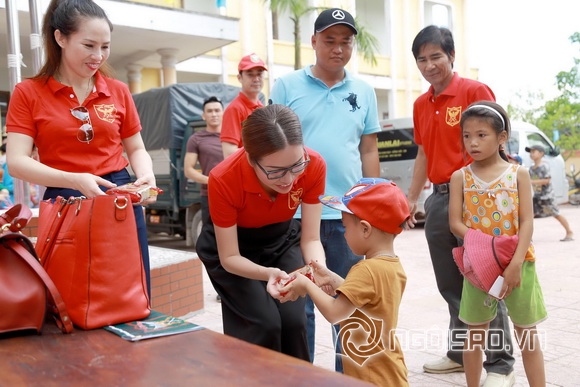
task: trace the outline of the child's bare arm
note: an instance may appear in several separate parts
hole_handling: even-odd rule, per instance
[[[508,290],[506,296],[516,287],[520,286],[522,265],[531,242],[533,231],[533,202],[532,193],[530,188],[531,182],[529,174],[521,167],[518,171],[517,178],[519,201],[519,220],[518,245],[510,263],[503,273],[504,279],[504,290]]]
[[[334,324],[350,316],[356,308],[344,295],[340,294],[335,298],[329,295],[316,284],[302,274],[298,274],[294,280],[292,280],[285,286],[280,289],[280,293],[285,295],[280,298],[281,302],[293,301],[299,297],[303,297],[307,294],[311,297],[315,305],[323,315],[330,323]],[[339,276],[331,272],[333,274],[342,280]]]
[[[314,303],[326,320],[333,324],[335,324],[351,316],[356,309],[356,308],[344,294],[339,294],[336,298],[329,296],[320,289],[314,293],[308,292]]]

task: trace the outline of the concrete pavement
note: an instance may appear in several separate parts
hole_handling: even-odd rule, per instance
[[[554,218],[535,219],[533,238],[537,254],[537,270],[549,315],[547,320],[538,326],[542,336],[548,386],[558,386],[573,387],[580,386],[580,356],[578,346],[580,342],[580,220],[580,207],[563,205],[560,211],[568,220],[575,234],[575,242],[559,242],[566,232]],[[400,234],[395,241],[396,252],[401,257],[408,279],[400,310],[399,325],[401,343],[404,348],[411,386],[445,387],[465,385],[464,373],[439,375],[423,373],[422,366],[426,361],[435,360],[444,354],[446,349],[445,338],[448,322],[447,307],[437,290],[423,229],[417,228]],[[184,316],[189,321],[222,333],[221,308],[215,299],[215,293],[204,270],[205,311]],[[315,365],[333,370],[334,364],[330,325],[317,311],[317,325]],[[515,349],[517,386],[528,386],[519,349]]]

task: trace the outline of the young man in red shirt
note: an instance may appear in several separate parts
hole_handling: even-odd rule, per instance
[[[238,148],[242,147],[242,139],[241,135],[242,123],[255,109],[263,106],[259,98],[263,85],[263,80],[264,74],[267,70],[264,63],[256,54],[253,53],[242,58],[238,66],[238,80],[240,81],[242,89],[239,94],[225,109],[223,117],[222,130],[220,138],[223,152],[225,158],[235,152]]]

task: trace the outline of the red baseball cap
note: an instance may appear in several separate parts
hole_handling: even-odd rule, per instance
[[[266,69],[265,64],[255,53],[253,53],[243,57],[240,61],[238,67],[238,71],[244,71],[249,70],[255,68],[260,68],[266,71],[267,71],[267,67]]]
[[[319,199],[322,204],[335,209],[352,214],[363,220],[368,221],[372,226],[389,233],[394,234],[399,234],[403,230],[402,226],[409,217],[410,213],[406,196],[396,184],[389,180],[378,178],[362,178],[343,196],[320,196]]]

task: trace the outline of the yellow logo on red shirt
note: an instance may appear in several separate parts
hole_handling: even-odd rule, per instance
[[[288,196],[288,203],[289,209],[293,210],[297,208],[300,205],[301,201],[301,197],[303,193],[303,188],[300,188],[295,191],[291,191],[289,195]]]
[[[447,108],[446,117],[446,123],[450,126],[454,126],[458,124],[459,124],[461,116],[461,110],[462,110],[461,106],[457,106],[459,107],[449,107]]]
[[[115,104],[101,104],[99,105],[94,105],[94,109],[99,119],[112,123],[115,121],[116,117],[116,113],[117,111],[114,105]]]

